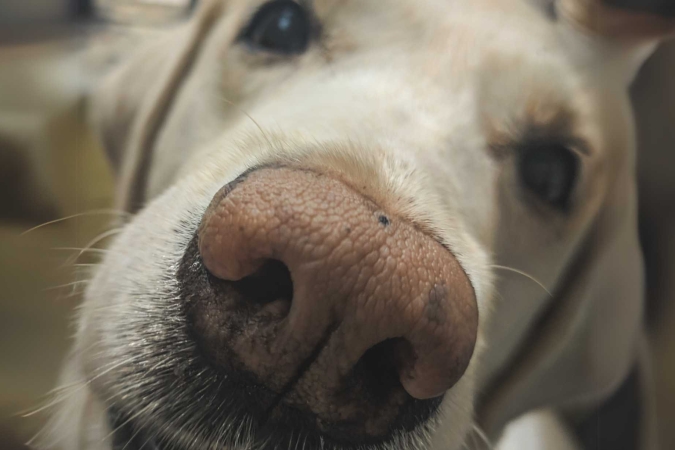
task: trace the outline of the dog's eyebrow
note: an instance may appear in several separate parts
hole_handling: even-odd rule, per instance
[[[525,116],[515,123],[501,128],[498,124],[492,124],[488,139],[488,146],[493,156],[500,158],[505,157],[513,151],[524,146],[549,144],[553,143],[566,146],[584,156],[589,156],[592,152],[588,141],[579,136],[575,129],[576,117],[572,110],[561,105],[552,110],[542,112],[534,106],[527,109]]]
[[[575,117],[571,112],[563,108],[559,110],[559,114],[553,120],[543,123],[538,123],[534,120],[530,119],[520,137],[519,142],[526,145],[528,144],[547,143],[555,142],[569,147],[586,156],[590,155],[591,151],[588,142],[577,135],[574,130]]]

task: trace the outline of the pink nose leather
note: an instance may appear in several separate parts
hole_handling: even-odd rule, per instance
[[[203,217],[198,234],[199,252],[205,266],[212,275],[227,282],[252,280],[261,286],[273,279],[265,276],[276,267],[286,267],[293,289],[275,299],[274,293],[262,304],[256,303],[246,322],[237,333],[224,331],[229,316],[214,309],[196,322],[197,330],[212,351],[226,360],[236,360],[240,367],[277,392],[287,389],[290,381],[294,382],[287,400],[332,420],[338,420],[352,413],[350,396],[345,394],[345,382],[364,355],[379,344],[387,343],[386,360],[406,392],[414,398],[425,399],[441,395],[458,381],[466,369],[474,349],[477,333],[478,315],[474,291],[465,272],[452,253],[437,241],[408,222],[387,214],[374,203],[340,181],[328,176],[309,171],[286,168],[265,168],[254,171],[224,188],[215,196]],[[387,402],[403,401],[397,393]],[[214,326],[214,320],[224,325]]]

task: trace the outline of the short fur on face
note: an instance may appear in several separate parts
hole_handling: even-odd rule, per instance
[[[445,396],[438,415],[415,431],[394,436],[383,448],[456,449],[476,445],[469,436],[478,425],[494,440],[509,420],[540,406],[579,413],[597,404],[617,387],[633,364],[641,328],[642,275],[636,228],[634,132],[626,92],[627,84],[654,44],[651,33],[607,38],[589,32],[583,9],[571,1],[561,1],[554,19],[535,3],[522,0],[318,0],[302,2],[317,22],[318,34],[306,53],[288,58],[247,48],[237,38],[263,0],[205,1],[187,25],[146,48],[111,76],[93,102],[93,116],[119,173],[119,206],[136,213],[93,273],[79,316],[77,339],[63,376],[64,383],[73,386],[40,439],[45,448],[112,450],[113,427],[108,418],[112,409],[180,449],[256,448],[262,445],[252,423],[229,420],[232,406],[218,389],[224,379],[199,359],[182,317],[177,276],[181,260],[209,202],[219,189],[253,167],[275,164],[307,168],[339,178],[391,212],[433,235],[455,254],[476,291],[480,321],[477,347],[466,374]],[[569,146],[581,163],[568,209],[555,210],[530,194],[519,179],[518,162],[524,149],[552,144]]]

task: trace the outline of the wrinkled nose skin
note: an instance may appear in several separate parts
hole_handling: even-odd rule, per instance
[[[334,177],[308,170],[276,167],[253,170],[218,191],[204,215],[198,233],[199,255],[221,293],[215,298],[192,306],[190,319],[203,351],[223,368],[252,374],[258,382],[282,396],[284,404],[311,413],[320,429],[360,426],[359,434],[372,437],[389,432],[405,402],[441,396],[461,378],[472,356],[477,335],[478,317],[475,295],[469,279],[452,253],[430,236],[408,222],[381,210],[378,205]]]

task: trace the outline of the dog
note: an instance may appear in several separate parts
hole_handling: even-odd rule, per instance
[[[118,175],[118,207],[133,214],[92,274],[79,315],[75,344],[63,370],[64,397],[41,440],[43,448],[96,450],[317,448],[335,450],[492,448],[511,421],[535,410],[525,426],[506,433],[497,448],[579,449],[568,424],[596,409],[634,372],[643,388],[649,384],[642,323],[643,275],[636,220],[635,135],[627,89],[645,59],[675,28],[670,4],[590,0],[529,1],[525,0],[306,0],[208,0],[201,3],[187,25],[144,48],[110,76],[92,100],[92,118]]]

